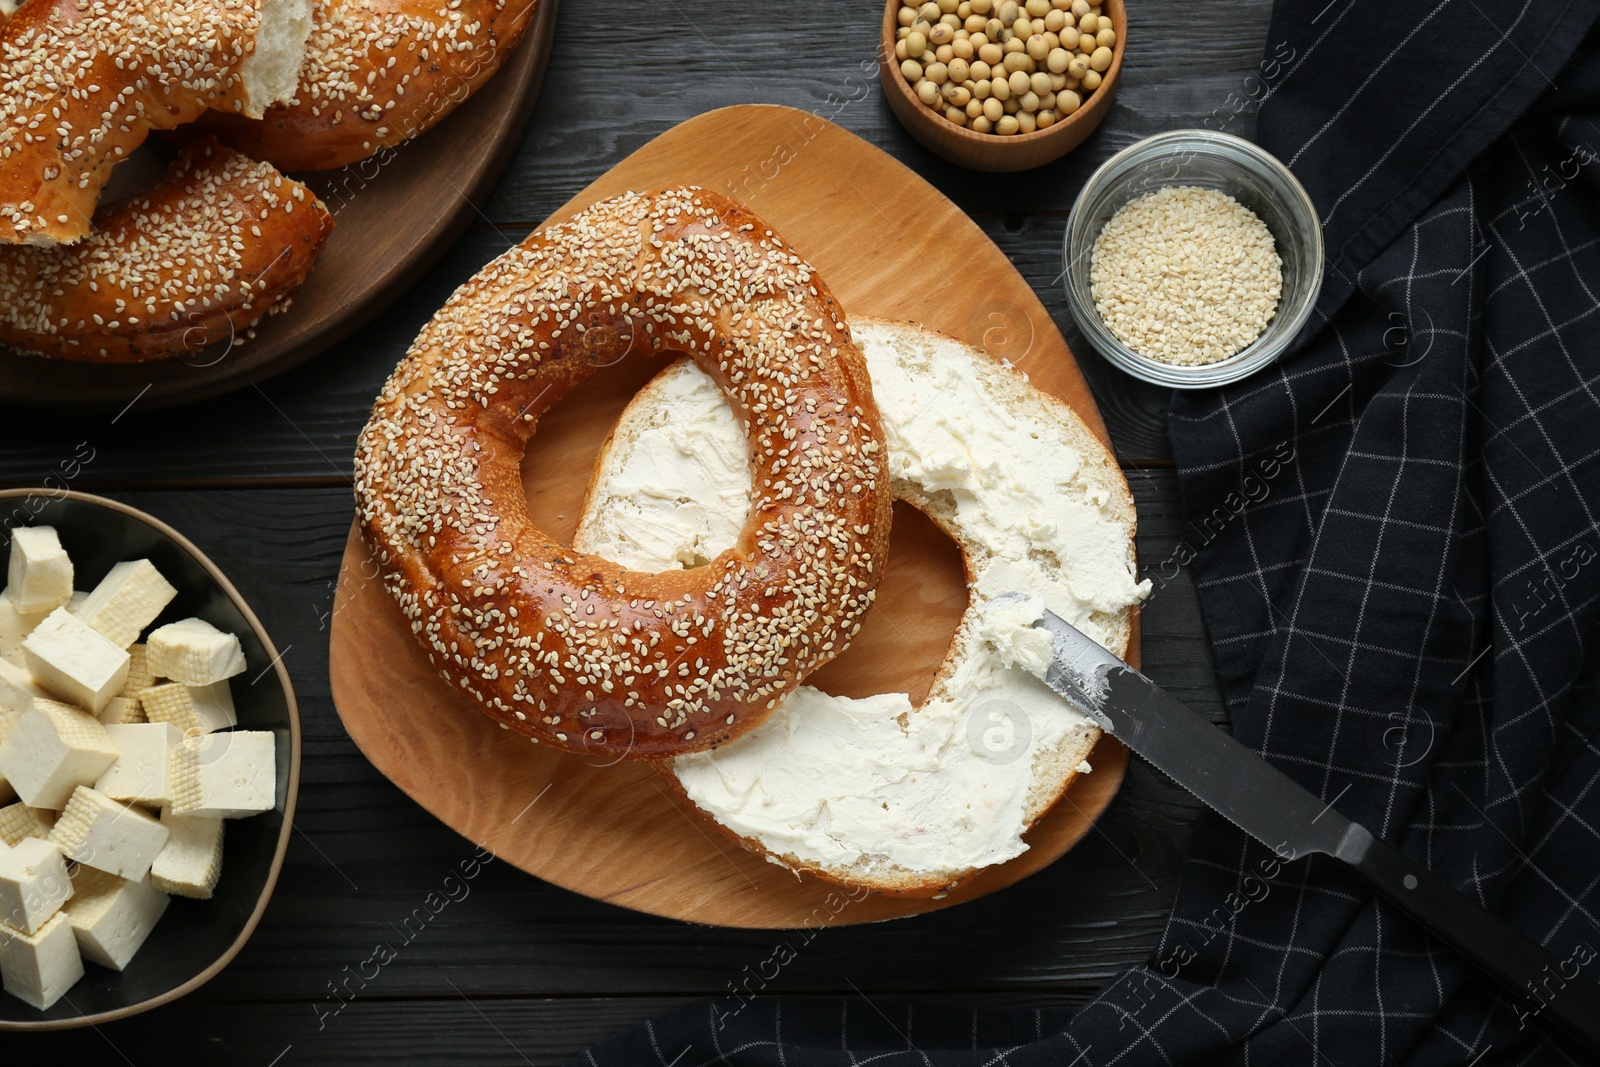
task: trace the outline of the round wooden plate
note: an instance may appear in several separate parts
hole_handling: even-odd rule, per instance
[[[557,16],[558,0],[541,0],[522,41],[495,77],[431,131],[398,149],[385,166],[371,160],[301,178],[325,201],[335,218],[335,228],[288,310],[261,321],[249,343],[227,342],[181,357],[141,364],[99,365],[41,358],[0,349],[0,400],[22,405],[118,411],[139,397],[141,410],[193,401],[236,389],[284,371],[318,355],[365,324],[401,295],[442,255],[473,218],[502,175],[531,116],[543,79]]]
[[[842,906],[843,892],[812,876],[797,876],[742,850],[667,796],[648,764],[590,761],[535,745],[493,723],[430,669],[354,528],[345,552],[332,627],[329,674],[336,706],[353,739],[379,770],[445,823],[527,872],[590,897],[659,915],[707,924],[773,928],[875,921],[930,911],[991,892],[1053,863],[1086,833],[1122,783],[1128,751],[1113,739],[1103,739],[1090,757],[1094,767],[1029,834],[1026,854],[982,873],[940,900],[870,897]],[[894,159],[846,131],[806,112],[765,104],[717,110],[683,123],[641,148],[551,217],[553,222],[621,191],[688,183],[723,191],[747,202],[819,270],[852,313],[916,320],[1017,363],[1039,387],[1066,399],[1104,440],[1104,428],[1082,375],[1049,315],[1005,256],[960,209]],[[967,601],[960,553],[916,510],[896,505],[890,560],[875,605],[849,650],[809,679],[827,691],[857,696],[904,690],[917,702],[925,696]],[[626,360],[569,395],[543,419],[522,466],[531,515],[555,536],[572,536],[597,451],[635,390],[665,364],[644,356]]]

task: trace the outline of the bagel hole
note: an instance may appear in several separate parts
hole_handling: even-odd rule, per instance
[[[529,517],[543,532],[565,544],[572,543],[590,480],[601,451],[621,415],[638,390],[673,359],[670,353],[667,358],[633,355],[607,367],[565,395],[541,416],[534,436],[529,440],[520,466]]]
[[[962,553],[954,541],[918,508],[896,500],[888,559],[874,604],[849,648],[805,680],[829,694],[858,698],[903,691],[918,705],[926,698],[969,603]],[[530,518],[550,535],[570,545],[602,448],[635,394],[672,359],[630,358],[608,368],[561,399],[543,415],[522,459],[522,477]],[[709,562],[696,556],[694,564]]]
[[[896,500],[888,561],[873,604],[849,649],[808,677],[807,683],[833,695],[861,698],[883,693],[906,692],[915,706],[925,699],[950,646],[968,604],[968,592],[961,551],[954,541],[918,508]]]
[[[153,138],[137,148],[113,168],[99,198],[99,206],[107,206],[127,198],[144,193],[158,181],[177,154],[175,147]]]

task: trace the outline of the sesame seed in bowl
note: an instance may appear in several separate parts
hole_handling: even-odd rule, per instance
[[[1069,216],[1064,253],[1066,295],[1075,320],[1092,345],[1111,362],[1143,380],[1178,388],[1204,388],[1242,379],[1277,359],[1305,325],[1320,290],[1323,255],[1320,228],[1315,210],[1302,186],[1281,162],[1242,138],[1203,131],[1175,131],[1146,139],[1118,153],[1090,177]]]

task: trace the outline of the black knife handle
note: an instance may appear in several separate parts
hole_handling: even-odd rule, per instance
[[[1580,965],[1594,954],[1585,946],[1586,959],[1560,959],[1472,901],[1399,850],[1380,841],[1358,824],[1353,824],[1336,854],[1372,887],[1496,981],[1515,999],[1520,1023],[1552,1022],[1592,1052],[1600,1055],[1600,987],[1580,974]]]

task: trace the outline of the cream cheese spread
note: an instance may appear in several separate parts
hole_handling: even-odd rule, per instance
[[[1043,680],[1052,658],[1053,638],[1047,631],[1033,627],[1043,616],[1046,606],[1040,596],[1011,599],[997,599],[989,602],[981,620],[981,632],[984,639],[995,651],[1003,666],[1020,668]]]
[[[1058,422],[1011,396],[973,361],[987,357],[931,333],[919,347],[908,344],[908,331],[869,323],[854,326],[883,419],[896,492],[929,511],[963,549],[970,578],[969,607],[927,700],[917,709],[903,692],[852,700],[802,685],[762,725],[718,750],[678,757],[673,769],[690,799],[731,830],[798,864],[860,874],[939,875],[1000,863],[1021,854],[1040,785],[1090,770],[1084,758],[1098,733],[1092,721],[1063,702],[1039,680],[1052,653],[1049,634],[1031,627],[1046,606],[1103,644],[1115,639],[1104,621],[1149,592],[1130,571],[1127,528],[1107,512],[1105,490],[1086,477],[1074,440]],[[643,571],[693,565],[732,545],[749,511],[752,487],[742,431],[713,381],[687,360],[652,381],[626,413],[598,473],[575,546]],[[991,603],[998,594],[1021,590],[1030,598]]]
[[[603,462],[591,491],[590,512],[604,519],[586,525],[583,549],[633,569],[652,572],[700,565],[734,544],[748,516],[754,494],[747,442],[727,400],[708,376],[687,360],[649,385],[652,403],[631,406],[632,424],[616,432],[644,435],[635,446],[626,447],[626,463]]]

